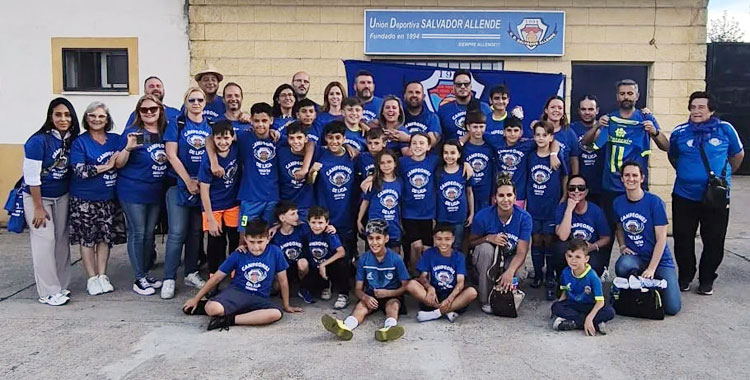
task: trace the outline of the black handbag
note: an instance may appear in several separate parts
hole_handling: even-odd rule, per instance
[[[505,256],[509,254],[507,251],[496,246],[494,254],[495,255],[494,264],[488,271],[487,275],[492,284],[495,284],[490,292],[488,301],[494,315],[503,317],[518,318],[518,309],[525,297],[525,293],[517,288],[506,291],[502,291],[496,283],[503,272]]]
[[[655,289],[649,289],[645,292],[640,289],[619,289],[613,285],[611,301],[615,310],[618,315],[657,320],[663,320],[665,316],[660,293]]]
[[[713,170],[711,170],[703,145],[701,145],[700,148],[701,157],[708,176],[708,182],[702,201],[703,205],[710,209],[717,210],[723,210],[727,208],[729,204],[729,200],[728,195],[729,189],[726,177],[727,172],[726,163],[720,176],[716,176]]]

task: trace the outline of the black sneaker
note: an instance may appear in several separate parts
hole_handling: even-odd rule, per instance
[[[577,325],[575,321],[561,318],[562,317],[557,317],[553,322],[552,327],[554,330],[561,331],[568,331],[577,329]]]
[[[538,288],[541,286],[542,282],[542,280],[541,279],[533,278],[530,284],[531,287],[534,288]]]
[[[216,329],[225,330],[229,330],[230,324],[230,320],[229,316],[222,316],[218,317],[215,317],[211,319],[207,327],[207,331],[211,331]]]
[[[712,295],[713,293],[712,283],[700,283],[698,288],[697,293],[701,295]]]
[[[555,289],[553,288],[547,287],[546,290],[546,300],[551,301],[555,300],[557,298],[556,296]]]
[[[685,283],[681,282],[679,282],[679,288],[681,292],[688,292],[690,289],[690,282]]]

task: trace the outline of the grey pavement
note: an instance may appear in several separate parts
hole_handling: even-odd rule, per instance
[[[679,315],[655,322],[617,316],[609,325],[609,335],[586,338],[582,332],[554,332],[549,328],[550,302],[544,301],[542,292],[530,288],[518,319],[506,319],[484,315],[475,304],[452,325],[445,319],[419,324],[415,320],[416,306],[410,301],[410,314],[400,320],[407,333],[399,342],[379,343],[373,339],[374,331],[382,325],[383,315],[374,314],[358,328],[352,341],[338,342],[320,326],[320,315],[332,311],[329,302],[306,306],[303,314],[286,314],[282,320],[268,327],[233,327],[228,331],[205,332],[207,317],[183,315],[179,306],[195,291],[179,285],[176,299],[165,301],[156,296],[144,297],[131,292],[131,273],[124,245],[114,248],[109,273],[117,291],[94,297],[85,294],[86,277],[80,263],[74,263],[73,300],[64,307],[50,307],[37,303],[27,235],[1,233],[0,244],[3,262],[0,274],[0,379],[51,378],[174,379],[195,378],[282,379],[340,379],[362,377],[372,379],[413,379],[436,378],[474,379],[522,378],[531,379],[705,379],[746,378],[750,372],[750,291],[750,236],[745,226],[750,220],[747,205],[750,201],[750,178],[737,177],[734,182],[731,218],[725,256],[712,297],[683,292],[683,309]],[[158,236],[159,261],[163,261],[163,240]],[[74,246],[73,259],[80,257]],[[293,305],[301,302],[293,296]]]

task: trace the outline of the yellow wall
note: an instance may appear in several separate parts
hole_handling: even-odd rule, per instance
[[[0,144],[0,174],[0,200],[4,206],[9,191],[21,175],[23,156],[23,144]],[[4,226],[8,218],[7,214],[4,210],[0,210],[0,223]]]
[[[629,0],[625,1],[541,0],[466,0],[459,7],[455,1],[431,0],[370,0],[358,1],[322,0],[189,0],[189,25],[191,74],[211,65],[225,74],[225,81],[239,82],[245,91],[244,108],[257,101],[270,101],[273,91],[279,84],[289,82],[294,72],[304,70],[311,74],[311,98],[318,101],[326,84],[333,80],[346,81],[342,59],[368,59],[363,54],[363,17],[365,8],[529,9],[566,10],[566,54],[561,57],[497,57],[505,63],[505,69],[512,70],[571,74],[571,62],[650,62],[648,104],[666,132],[687,119],[686,105],[690,92],[705,89],[704,77],[705,73],[707,0]],[[669,203],[674,172],[669,166],[664,151],[652,155],[651,189]],[[422,59],[450,59],[445,57],[418,57]],[[475,57],[484,61],[490,57]],[[653,36],[655,44],[648,44]]]

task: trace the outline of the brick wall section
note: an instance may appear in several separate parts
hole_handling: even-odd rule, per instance
[[[305,69],[312,77],[311,99],[322,100],[322,91],[328,82],[333,80],[346,81],[342,59],[367,59],[363,54],[363,17],[365,8],[456,8],[455,1],[431,0],[375,0],[353,1],[315,0],[189,0],[191,72],[195,73],[207,65],[212,65],[223,72],[226,79],[240,83],[245,91],[245,106],[258,101],[269,101],[276,86],[289,81],[294,72]],[[507,70],[514,70],[571,74],[571,61],[651,62],[648,103],[666,132],[687,118],[686,104],[690,92],[705,89],[705,75],[707,0],[632,0],[628,1],[528,0],[469,0],[462,3],[463,9],[538,9],[566,11],[566,54],[562,57],[519,58],[501,57]],[[651,189],[669,203],[674,174],[664,152],[655,150],[651,160]],[[653,36],[656,41],[655,45],[648,44]]]

